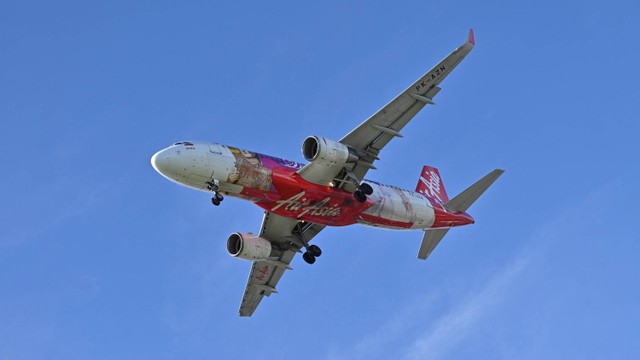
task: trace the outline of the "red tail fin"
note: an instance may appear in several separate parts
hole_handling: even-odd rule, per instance
[[[440,176],[438,169],[430,166],[424,166],[422,172],[421,176],[416,187],[416,192],[417,192],[426,196],[434,198],[442,203],[447,203],[449,199]]]

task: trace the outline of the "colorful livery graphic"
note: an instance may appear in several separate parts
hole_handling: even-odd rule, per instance
[[[192,141],[176,143],[156,153],[151,160],[153,167],[166,178],[181,185],[211,193],[211,202],[218,207],[227,195],[253,202],[264,210],[264,219],[259,234],[236,232],[227,238],[227,250],[232,256],[252,261],[252,266],[239,312],[241,316],[251,316],[263,297],[276,293],[276,285],[286,270],[290,270],[293,257],[300,251],[306,263],[313,264],[322,253],[321,249],[310,241],[326,226],[343,226],[358,224],[391,229],[417,229],[425,231],[417,258],[426,259],[450,228],[475,223],[473,219],[466,211],[503,172],[497,168],[457,196],[449,199],[438,169],[425,165],[418,179],[415,192],[363,179],[368,170],[377,168],[373,165],[385,145],[395,138],[403,136],[399,133],[423,107],[434,103],[432,99],[440,90],[439,84],[462,60],[474,47],[473,31],[470,31],[467,41],[383,108],[338,141],[316,136],[307,136],[302,145],[303,156],[310,162],[305,165],[217,143]]]

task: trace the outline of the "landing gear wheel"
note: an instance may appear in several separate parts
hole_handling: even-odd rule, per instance
[[[322,252],[320,248],[316,245],[310,245],[308,249],[308,252],[315,257],[317,257],[321,256]]]
[[[358,202],[362,203],[366,202],[367,197],[366,196],[364,193],[359,190],[356,190],[353,195]]]
[[[225,200],[223,195],[219,193],[219,180],[215,179],[211,181],[206,183],[207,187],[208,190],[213,191],[214,195],[211,199],[212,204],[216,206],[220,206],[221,201]]]
[[[365,194],[366,195],[370,195],[373,193],[373,189],[370,185],[366,183],[363,183],[358,186],[358,190]]]
[[[316,257],[311,254],[311,253],[307,251],[308,252],[303,253],[303,258],[306,263],[311,264],[315,263],[316,259]]]

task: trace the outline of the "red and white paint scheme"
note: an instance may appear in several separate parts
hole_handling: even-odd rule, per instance
[[[374,163],[385,145],[396,137],[402,137],[400,132],[424,106],[434,104],[433,98],[440,90],[439,84],[474,47],[474,32],[470,30],[468,40],[383,108],[340,140],[336,141],[317,136],[309,136],[302,144],[302,155],[310,162],[306,165],[217,143],[192,141],[178,142],[152,156],[151,162],[156,171],[175,183],[212,194],[212,203],[218,207],[226,195],[252,201],[266,212],[259,235],[238,232],[230,235],[227,241],[227,250],[232,256],[254,261],[240,309],[240,315],[250,317],[262,298],[276,292],[275,286],[297,252],[304,250],[303,259],[312,265],[322,253],[318,246],[310,244],[311,239],[326,226],[343,226],[358,224],[391,229],[417,229],[426,231],[417,257],[425,260],[450,228],[474,223],[474,219],[465,211],[503,173],[498,168],[452,199],[449,199],[438,169],[424,165],[414,192],[364,179],[367,170],[375,169]]]

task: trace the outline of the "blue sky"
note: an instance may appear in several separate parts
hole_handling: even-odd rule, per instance
[[[0,125],[5,149],[0,184],[2,229],[0,245],[0,359],[210,359],[214,358],[409,359],[491,359],[638,358],[640,354],[640,240],[635,226],[639,215],[638,122],[638,4],[632,1],[440,2],[377,2],[267,3],[202,1],[6,2],[0,5]],[[212,207],[206,194],[180,187],[157,175],[148,162],[154,152],[180,139],[210,140],[299,161],[301,143],[308,134],[340,139],[465,40],[469,26],[476,30],[476,48],[443,84],[435,107],[425,108],[404,131],[405,137],[387,146],[372,179],[413,189],[423,164],[439,167],[450,195],[454,195],[497,166],[508,171],[470,210],[477,224],[451,231],[426,263],[416,259],[421,233],[385,231],[358,226],[326,229],[316,239],[325,254],[311,267],[297,257],[278,287],[280,293],[264,300],[252,318],[238,318],[237,311],[251,263],[227,256],[224,242],[232,231],[258,231],[263,212],[252,204],[230,198],[219,208]]]

